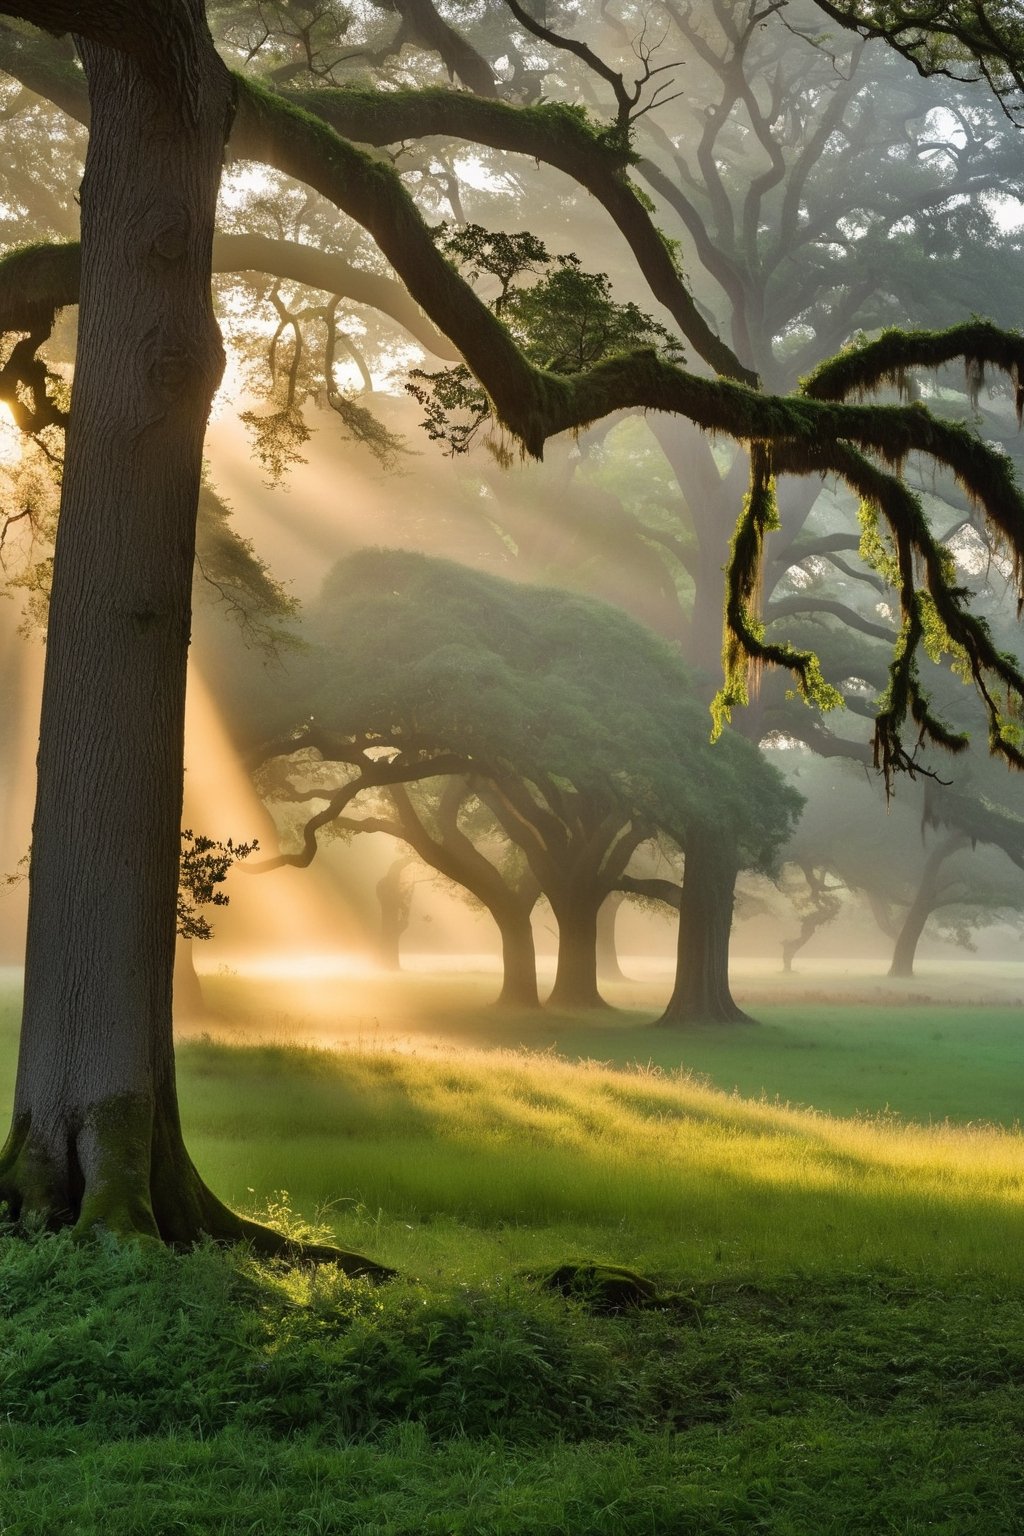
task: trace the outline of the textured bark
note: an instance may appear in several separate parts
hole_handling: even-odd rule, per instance
[[[209,296],[213,216],[231,104],[231,82],[209,39],[201,0],[181,0],[160,13],[168,23],[157,51],[151,36],[129,52],[83,40],[93,120],[81,196],[82,255],[79,345],[53,576],[38,762],[23,1021],[12,1129],[0,1158],[0,1195],[16,1217],[191,1243],[203,1232],[287,1253],[294,1245],[232,1214],[204,1187],[183,1145],[175,1089],[171,1004],[182,787],[185,680],[195,526],[205,425],[224,356]],[[357,1255],[336,1254],[352,1271],[386,1273]],[[136,13],[141,30],[160,7],[145,5]]]
[[[597,978],[597,911],[603,896],[603,890],[581,893],[570,891],[556,897],[547,892],[558,925],[559,941],[556,974],[552,991],[547,1000],[549,1006],[571,1010],[605,1008],[609,1006],[599,992]]]
[[[733,1000],[729,983],[728,963],[735,883],[739,867],[738,857],[720,830],[712,828],[692,831],[687,838],[684,874],[680,903],[680,919],[675,986],[669,1003],[658,1023],[661,1027],[694,1023],[752,1022]]]
[[[171,983],[180,814],[184,679],[190,620],[189,597],[203,430],[224,361],[207,291],[213,211],[229,105],[228,82],[207,58],[198,121],[185,133],[171,81],[166,98],[133,61],[99,45],[83,44],[94,115],[81,197],[83,237],[79,345],[50,611],[34,829],[24,1016],[12,1132],[0,1185],[16,1205],[54,1219],[158,1231],[148,1179],[155,1147],[179,1144],[171,1038]]]
[[[499,927],[502,945],[503,975],[502,989],[498,999],[500,1005],[518,1008],[537,1009],[540,1005],[537,981],[536,956],[532,926],[528,912],[514,911],[502,911],[492,908],[492,913]]]

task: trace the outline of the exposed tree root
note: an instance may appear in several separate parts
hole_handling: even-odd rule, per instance
[[[349,1275],[383,1282],[398,1272],[361,1254],[323,1244],[302,1242],[233,1212],[208,1189],[189,1158],[179,1134],[160,1119],[151,1139],[139,1136],[128,1105],[115,1132],[110,1115],[94,1116],[76,1131],[45,1137],[32,1134],[28,1116],[16,1123],[0,1156],[0,1198],[17,1230],[72,1228],[76,1238],[104,1231],[125,1239],[150,1239],[184,1250],[205,1237],[223,1245],[246,1243],[257,1256],[295,1263],[332,1263]]]

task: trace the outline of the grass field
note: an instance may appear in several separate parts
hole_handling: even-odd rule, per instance
[[[11,1533],[344,1533],[349,1536],[733,1536],[857,1536],[878,1533],[1015,1536],[1024,1528],[1024,1285],[1024,1141],[1015,1123],[1024,1084],[1015,1010],[903,999],[885,1008],[781,998],[758,1008],[763,1027],[671,1035],[650,1029],[644,1008],[574,1020],[501,1015],[481,1006],[482,981],[414,978],[353,988],[347,1004],[281,994],[226,976],[212,986],[223,1015],[214,1037],[193,1034],[179,1048],[186,1139],[200,1168],[220,1193],[301,1229],[311,1222],[397,1266],[405,1278],[379,1292],[326,1274],[282,1273],[203,1250],[185,1258],[54,1239],[0,1242],[0,1532]],[[611,1317],[542,1289],[536,1278],[568,1260],[625,1263],[658,1279],[657,1305]],[[14,1038],[13,997],[0,1008],[0,1095],[10,1089]]]

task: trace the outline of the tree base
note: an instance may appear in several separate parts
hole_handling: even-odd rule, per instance
[[[584,993],[574,991],[570,989],[561,990],[555,989],[547,997],[544,1004],[545,1008],[568,1013],[599,1011],[614,1011],[612,1005],[596,991]]]
[[[17,1231],[52,1230],[70,1227],[75,1237],[84,1239],[102,1231],[122,1239],[155,1240],[183,1250],[206,1238],[223,1245],[247,1244],[256,1255],[290,1262],[333,1263],[349,1275],[381,1282],[393,1278],[398,1272],[363,1255],[330,1246],[299,1242],[228,1209],[202,1181],[179,1138],[154,1135],[151,1145],[141,1144],[128,1105],[118,1106],[117,1124],[108,1104],[108,1114],[63,1138],[64,1157],[54,1155],[55,1138],[33,1138],[27,1115],[16,1123],[0,1156],[0,1199]]]
[[[760,1022],[742,1010],[730,998],[728,1003],[677,1005],[671,1004],[661,1016],[652,1023],[654,1028],[682,1028],[709,1025],[718,1026],[727,1025],[758,1026]]]
[[[494,1003],[496,1007],[528,1011],[540,1010],[541,1005],[535,974],[511,978],[506,974],[499,994]]]

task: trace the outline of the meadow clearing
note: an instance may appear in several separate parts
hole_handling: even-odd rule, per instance
[[[761,1027],[659,1032],[642,1006],[575,1018],[514,1016],[487,1008],[485,978],[416,976],[352,983],[287,1013],[289,990],[227,974],[207,981],[218,1016],[184,1035],[178,1060],[185,1135],[197,1165],[224,1198],[392,1263],[403,1277],[382,1290],[322,1272],[284,1271],[204,1250],[187,1255],[5,1239],[0,1287],[6,1492],[0,1495],[0,1531],[9,1532],[319,1532],[472,1536],[764,1532],[1010,1534],[1024,1525],[1024,1477],[1013,1444],[1024,1425],[1024,1309],[1021,1282],[1024,1145],[1015,1119],[1020,1096],[1019,1010],[1002,1001],[896,999],[838,1002],[777,995],[757,1006]],[[627,1266],[655,1280],[655,1304],[607,1316],[593,1296],[552,1294],[539,1282],[559,1266],[591,1260]],[[0,1093],[10,1092],[17,1001],[8,993],[3,1012]]]

